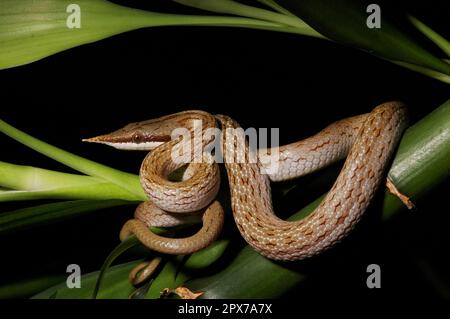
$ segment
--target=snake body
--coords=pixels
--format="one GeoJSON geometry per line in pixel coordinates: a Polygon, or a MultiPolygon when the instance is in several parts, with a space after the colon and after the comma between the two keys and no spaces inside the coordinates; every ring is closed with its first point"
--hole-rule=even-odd
{"type": "MultiPolygon", "coordinates": [[[[277,260],[298,260],[313,256],[329,248],[346,236],[361,217],[384,179],[388,164],[407,122],[405,106],[399,102],[390,102],[379,105],[370,113],[342,120],[334,123],[315,135],[302,141],[279,147],[279,170],[264,175],[265,164],[261,161],[251,162],[250,157],[256,156],[246,142],[238,148],[237,142],[245,140],[228,137],[224,132],[220,140],[230,187],[233,215],[238,228],[244,238],[253,248],[266,257],[277,260]],[[298,221],[283,221],[275,215],[272,207],[270,182],[291,179],[317,170],[346,156],[346,160],[338,178],[321,204],[307,217],[298,221]],[[247,159],[236,162],[236,158],[247,159]]],[[[189,164],[181,181],[175,182],[168,179],[170,173],[182,165],[172,162],[170,153],[174,148],[187,146],[179,139],[169,140],[170,130],[176,127],[185,127],[194,132],[193,120],[202,120],[204,127],[216,127],[216,120],[220,123],[222,132],[240,127],[236,121],[224,115],[213,115],[200,111],[187,111],[153,120],[131,124],[120,130],[88,140],[123,148],[153,149],[143,161],[140,172],[141,183],[150,200],[138,208],[134,219],[127,222],[121,232],[121,240],[134,233],[149,248],[165,253],[188,254],[203,248],[210,244],[220,233],[224,218],[224,212],[219,202],[215,200],[220,179],[218,166],[206,155],[206,162],[189,164]],[[186,218],[199,218],[203,219],[203,227],[199,232],[188,238],[166,238],[152,233],[147,227],[170,225],[186,222],[186,218]],[[194,217],[186,217],[185,212],[195,212],[194,217]]],[[[199,142],[203,147],[208,138],[199,142]]],[[[244,132],[235,129],[238,135],[244,132]]]]}

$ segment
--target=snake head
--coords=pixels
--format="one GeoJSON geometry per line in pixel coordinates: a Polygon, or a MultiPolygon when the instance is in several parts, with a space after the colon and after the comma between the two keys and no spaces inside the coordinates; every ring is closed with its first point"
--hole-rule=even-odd
{"type": "Polygon", "coordinates": [[[160,118],[139,122],[131,123],[122,128],[110,133],[82,140],[85,142],[104,144],[122,150],[152,150],[162,144],[171,140],[171,133],[175,128],[179,127],[180,123],[168,118],[171,116],[165,116],[160,118]]]}
{"type": "Polygon", "coordinates": [[[152,150],[162,144],[171,140],[172,135],[176,129],[184,128],[192,131],[194,123],[197,119],[206,127],[215,127],[215,120],[213,116],[206,112],[198,110],[191,110],[177,113],[146,121],[131,123],[120,129],[111,133],[82,140],[88,142],[104,144],[123,150],[152,150]]]}

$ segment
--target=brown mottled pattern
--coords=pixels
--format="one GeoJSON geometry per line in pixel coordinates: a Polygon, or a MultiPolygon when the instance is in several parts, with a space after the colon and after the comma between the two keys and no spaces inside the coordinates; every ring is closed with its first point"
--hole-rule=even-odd
{"type": "MultiPolygon", "coordinates": [[[[261,174],[261,163],[230,163],[225,158],[225,163],[230,181],[240,180],[240,183],[230,183],[232,206],[235,220],[242,235],[248,243],[264,256],[278,260],[298,260],[318,254],[341,240],[353,227],[367,208],[380,184],[384,179],[384,173],[390,158],[406,125],[406,108],[400,103],[392,102],[380,105],[369,114],[336,122],[312,138],[286,146],[281,147],[282,160],[288,179],[299,173],[297,168],[291,171],[287,158],[296,158],[295,162],[309,172],[343,156],[348,153],[344,166],[333,187],[315,211],[301,221],[284,221],[275,216],[271,203],[271,190],[268,176],[261,174]],[[297,145],[301,150],[292,151],[297,145]],[[258,188],[258,192],[251,191],[258,188]]],[[[240,127],[238,123],[226,116],[217,116],[224,128],[240,127]]],[[[225,155],[229,143],[224,136],[223,146],[225,155]]],[[[250,152],[248,145],[241,151],[250,152]]]]}

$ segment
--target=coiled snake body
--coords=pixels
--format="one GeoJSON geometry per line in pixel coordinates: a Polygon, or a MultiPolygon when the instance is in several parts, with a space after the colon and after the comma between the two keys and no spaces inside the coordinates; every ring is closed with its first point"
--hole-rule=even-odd
{"type": "MultiPolygon", "coordinates": [[[[246,241],[261,254],[269,258],[279,260],[298,260],[315,255],[332,246],[349,233],[365,211],[385,177],[386,168],[407,122],[405,105],[398,102],[389,102],[378,106],[370,113],[335,122],[317,134],[302,141],[279,147],[279,167],[275,172],[263,173],[265,164],[260,161],[251,162],[252,151],[246,142],[238,148],[236,136],[228,139],[226,134],[221,135],[222,152],[230,186],[233,215],[240,232],[246,241]],[[275,215],[272,208],[270,182],[294,178],[317,170],[346,156],[346,160],[338,178],[325,198],[312,214],[299,221],[283,221],[275,215]],[[236,162],[237,157],[245,160],[236,162]]],[[[188,128],[192,134],[195,130],[194,121],[202,120],[203,129],[216,127],[216,120],[220,123],[222,132],[240,127],[236,121],[224,115],[213,115],[200,111],[187,111],[153,120],[131,124],[113,133],[93,138],[87,141],[102,143],[123,149],[141,149],[152,150],[143,161],[140,171],[141,183],[150,200],[138,206],[134,219],[127,222],[120,233],[123,239],[134,233],[144,245],[159,252],[175,254],[188,254],[203,248],[210,244],[220,233],[224,219],[224,213],[219,202],[215,200],[218,191],[220,177],[218,164],[211,160],[211,156],[203,154],[205,161],[189,164],[180,182],[169,181],[168,177],[170,173],[181,166],[172,160],[171,155],[174,149],[187,146],[181,139],[170,140],[170,133],[177,128],[188,128]],[[202,216],[203,226],[199,232],[189,238],[165,238],[151,232],[147,226],[169,226],[202,216]]],[[[203,145],[211,140],[207,137],[198,142],[203,145]]],[[[244,132],[236,130],[240,135],[244,132]]]]}

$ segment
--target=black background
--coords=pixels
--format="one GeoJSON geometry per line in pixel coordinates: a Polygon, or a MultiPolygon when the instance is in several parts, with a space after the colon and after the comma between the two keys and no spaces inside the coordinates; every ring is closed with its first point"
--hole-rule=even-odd
{"type": "MultiPolygon", "coordinates": [[[[131,122],[152,118],[178,111],[195,108],[230,115],[239,121],[243,127],[279,127],[283,144],[309,136],[335,120],[369,111],[378,104],[390,100],[402,100],[408,104],[413,123],[448,99],[448,85],[396,66],[366,53],[330,42],[296,35],[234,28],[166,27],[134,31],[91,44],[72,49],[34,63],[0,72],[1,96],[0,117],[16,127],[47,142],[77,154],[135,174],[145,153],[119,151],[105,147],[80,143],[82,139],[111,131],[131,122]]],[[[418,212],[407,212],[384,226],[369,218],[339,247],[330,253],[344,257],[334,259],[335,265],[317,266],[315,277],[296,291],[285,296],[344,293],[355,295],[412,296],[450,297],[448,267],[445,257],[449,242],[447,226],[449,221],[447,200],[449,181],[420,202],[418,212]],[[366,266],[371,263],[381,264],[383,272],[383,288],[375,292],[365,287],[366,266]]],[[[2,238],[2,272],[11,274],[0,278],[0,284],[46,273],[64,273],[67,263],[80,263],[84,272],[98,269],[106,256],[118,242],[118,232],[122,223],[133,214],[131,207],[102,212],[2,238]]],[[[0,135],[1,161],[67,171],[70,170],[0,135]]],[[[448,22],[443,3],[438,1],[434,7],[403,1],[397,5],[409,6],[410,11],[441,33],[445,33],[448,22]]],[[[164,10],[192,11],[160,0],[144,7],[141,1],[120,1],[137,7],[164,10]]],[[[276,205],[293,213],[314,198],[295,193],[290,202],[276,205]]],[[[0,211],[16,209],[30,203],[0,204],[0,211]]],[[[314,191],[319,195],[327,188],[314,191]]]]}

